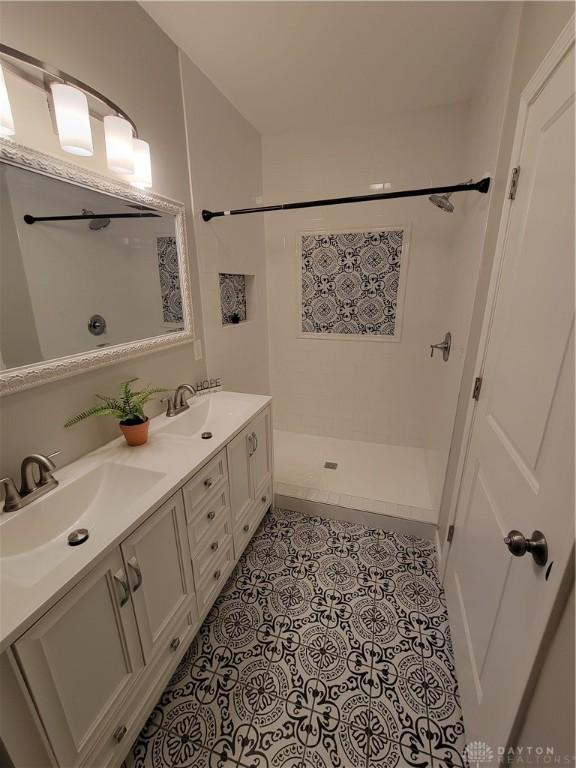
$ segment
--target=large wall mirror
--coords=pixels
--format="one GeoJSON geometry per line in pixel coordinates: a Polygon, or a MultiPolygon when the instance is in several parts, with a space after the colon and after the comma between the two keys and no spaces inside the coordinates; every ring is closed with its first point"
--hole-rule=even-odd
{"type": "Polygon", "coordinates": [[[0,144],[0,388],[4,394],[118,360],[193,339],[193,328],[183,206],[3,140],[0,144]]]}

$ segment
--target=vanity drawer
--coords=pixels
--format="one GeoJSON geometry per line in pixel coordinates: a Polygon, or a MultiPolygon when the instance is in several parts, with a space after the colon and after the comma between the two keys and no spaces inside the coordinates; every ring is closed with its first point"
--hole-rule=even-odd
{"type": "Polygon", "coordinates": [[[233,546],[231,536],[228,544],[220,556],[214,559],[209,570],[204,579],[199,585],[196,593],[200,617],[204,617],[222,589],[234,564],[233,546]]]}
{"type": "Polygon", "coordinates": [[[203,503],[192,509],[187,517],[188,537],[192,554],[201,547],[207,537],[226,520],[230,518],[229,492],[227,484],[217,488],[209,494],[203,503]]]}
{"type": "Polygon", "coordinates": [[[195,584],[203,582],[207,575],[217,570],[218,564],[221,554],[231,543],[231,537],[232,529],[229,515],[225,521],[206,538],[201,548],[196,550],[192,557],[192,561],[195,584]]]}
{"type": "Polygon", "coordinates": [[[190,520],[193,511],[207,499],[210,494],[227,483],[228,473],[227,467],[226,450],[224,449],[218,454],[189,481],[183,488],[187,520],[190,520]]]}

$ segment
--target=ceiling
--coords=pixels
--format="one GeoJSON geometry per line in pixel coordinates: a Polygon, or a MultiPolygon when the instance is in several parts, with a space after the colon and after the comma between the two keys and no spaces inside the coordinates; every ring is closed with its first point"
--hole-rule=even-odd
{"type": "Polygon", "coordinates": [[[303,126],[322,128],[327,120],[347,123],[378,119],[387,113],[425,108],[470,99],[506,5],[498,1],[476,2],[239,2],[146,2],[140,3],[158,24],[262,134],[279,133],[303,126]]]}

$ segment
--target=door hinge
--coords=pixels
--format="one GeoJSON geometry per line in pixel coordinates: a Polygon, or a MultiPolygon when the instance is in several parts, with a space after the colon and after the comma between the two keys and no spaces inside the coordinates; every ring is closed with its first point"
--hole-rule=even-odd
{"type": "Polygon", "coordinates": [[[474,384],[472,396],[472,400],[473,399],[477,401],[479,400],[479,398],[482,386],[482,377],[476,377],[474,384]]]}
{"type": "Polygon", "coordinates": [[[447,536],[447,541],[448,543],[452,542],[454,535],[455,526],[454,525],[450,525],[448,529],[447,536]]]}
{"type": "Polygon", "coordinates": [[[520,171],[520,167],[518,166],[512,169],[512,173],[509,190],[508,197],[510,200],[514,200],[516,197],[517,190],[520,171]]]}

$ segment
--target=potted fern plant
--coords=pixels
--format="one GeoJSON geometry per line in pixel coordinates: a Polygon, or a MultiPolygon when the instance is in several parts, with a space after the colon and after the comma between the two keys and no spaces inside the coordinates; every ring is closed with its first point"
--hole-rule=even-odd
{"type": "Polygon", "coordinates": [[[145,444],[148,439],[149,421],[143,410],[144,406],[155,394],[167,391],[163,388],[155,388],[148,386],[138,391],[134,391],[131,385],[138,379],[134,378],[121,383],[119,395],[117,398],[96,394],[101,403],[74,416],[65,423],[64,427],[70,427],[92,416],[113,416],[119,420],[119,425],[128,445],[135,446],[145,444]]]}

